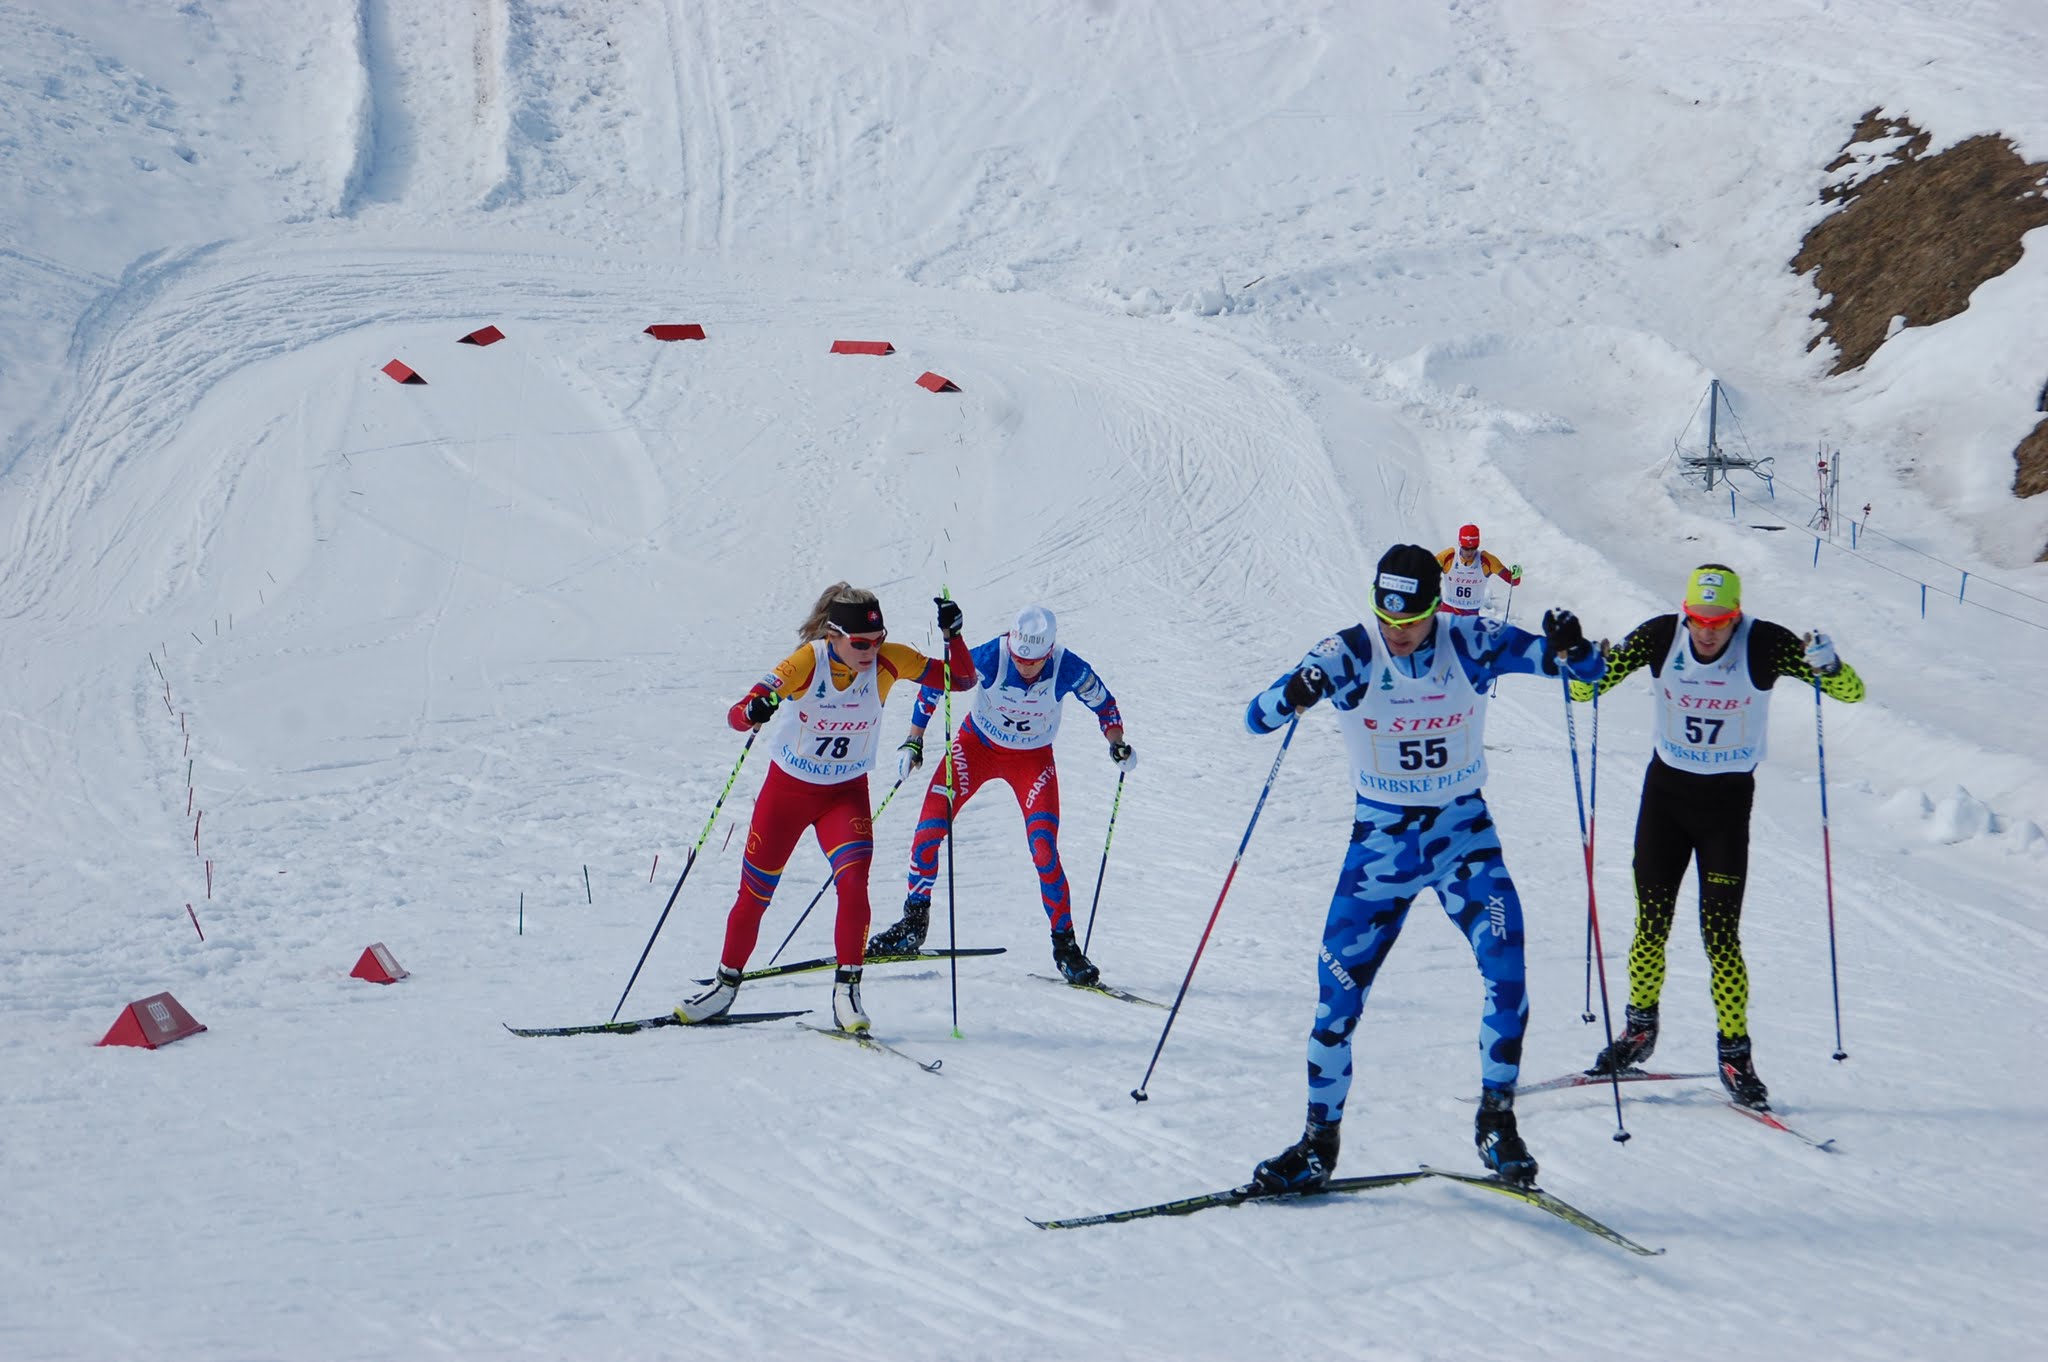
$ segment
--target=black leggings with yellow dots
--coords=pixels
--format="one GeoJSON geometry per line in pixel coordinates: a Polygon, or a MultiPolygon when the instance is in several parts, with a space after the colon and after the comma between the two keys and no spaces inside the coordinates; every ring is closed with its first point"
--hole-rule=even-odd
{"type": "Polygon", "coordinates": [[[1746,1036],[1747,974],[1740,947],[1740,920],[1748,854],[1749,825],[1755,785],[1753,772],[1710,775],[1682,772],[1653,757],[1645,777],[1634,843],[1634,869],[1638,909],[1635,936],[1629,952],[1630,1002],[1640,1009],[1657,1005],[1666,972],[1666,947],[1685,870],[1696,856],[1699,870],[1701,935],[1710,967],[1711,988],[1719,1033],[1732,1037],[1746,1036]]]}

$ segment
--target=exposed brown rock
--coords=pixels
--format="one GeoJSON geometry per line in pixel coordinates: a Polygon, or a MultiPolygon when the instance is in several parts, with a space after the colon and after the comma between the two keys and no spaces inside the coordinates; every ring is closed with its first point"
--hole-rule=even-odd
{"type": "Polygon", "coordinates": [[[2043,419],[2020,443],[2015,450],[2016,470],[2014,490],[2019,497],[2030,497],[2048,490],[2048,419],[2043,419]]]}
{"type": "Polygon", "coordinates": [[[1902,119],[1882,119],[1875,108],[1863,117],[1830,173],[1857,162],[1856,146],[1893,137],[1908,138],[1874,174],[1823,190],[1821,199],[1841,204],[1808,234],[1791,266],[1797,273],[1815,272],[1815,285],[1827,300],[1812,314],[1824,324],[1821,339],[1832,340],[1838,351],[1833,374],[1862,366],[1885,340],[1894,317],[1903,316],[1907,326],[1927,326],[1963,311],[1974,288],[2011,268],[2021,258],[2021,236],[2048,221],[2048,163],[2025,163],[2009,141],[1994,135],[1975,136],[1933,156],[1926,154],[1930,136],[1902,119]]]}

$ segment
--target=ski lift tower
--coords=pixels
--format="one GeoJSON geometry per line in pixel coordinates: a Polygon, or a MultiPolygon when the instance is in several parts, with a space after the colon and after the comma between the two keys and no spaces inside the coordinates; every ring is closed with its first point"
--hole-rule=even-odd
{"type": "Polygon", "coordinates": [[[1760,461],[1750,457],[1728,453],[1720,444],[1718,418],[1721,407],[1728,401],[1717,378],[1711,381],[1707,400],[1708,414],[1707,443],[1704,453],[1685,452],[1682,461],[1687,468],[1704,475],[1706,491],[1714,491],[1717,474],[1724,483],[1730,481],[1729,475],[1736,469],[1757,470],[1760,461]]]}
{"type": "Polygon", "coordinates": [[[1816,452],[1816,470],[1818,485],[1817,508],[1808,523],[1810,528],[1819,530],[1832,541],[1836,533],[1841,472],[1842,454],[1839,449],[1831,450],[1823,441],[1816,452]]]}

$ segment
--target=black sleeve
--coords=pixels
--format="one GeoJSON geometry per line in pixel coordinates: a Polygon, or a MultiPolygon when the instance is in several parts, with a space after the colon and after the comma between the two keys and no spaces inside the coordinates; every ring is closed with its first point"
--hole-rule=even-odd
{"type": "Polygon", "coordinates": [[[1798,635],[1774,622],[1758,619],[1752,626],[1748,644],[1748,663],[1752,682],[1759,690],[1771,690],[1779,677],[1789,677],[1811,685],[1814,677],[1804,660],[1804,645],[1798,635]]]}
{"type": "Polygon", "coordinates": [[[1635,670],[1648,665],[1653,676],[1659,675],[1665,658],[1669,655],[1675,637],[1677,615],[1671,614],[1651,618],[1638,626],[1616,647],[1607,654],[1607,674],[1597,683],[1598,693],[1604,694],[1635,670]]]}

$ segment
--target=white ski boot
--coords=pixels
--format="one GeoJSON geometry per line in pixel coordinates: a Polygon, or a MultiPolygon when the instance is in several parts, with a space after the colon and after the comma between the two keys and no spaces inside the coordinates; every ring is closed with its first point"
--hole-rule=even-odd
{"type": "Polygon", "coordinates": [[[834,972],[833,1011],[835,1024],[840,1030],[850,1033],[867,1033],[870,1029],[870,1019],[861,1006],[860,987],[862,971],[860,967],[840,967],[834,972]]]}
{"type": "Polygon", "coordinates": [[[715,1020],[731,1010],[742,980],[742,974],[721,964],[716,971],[716,979],[706,991],[677,1004],[673,1010],[675,1016],[684,1024],[696,1024],[715,1020]]]}

